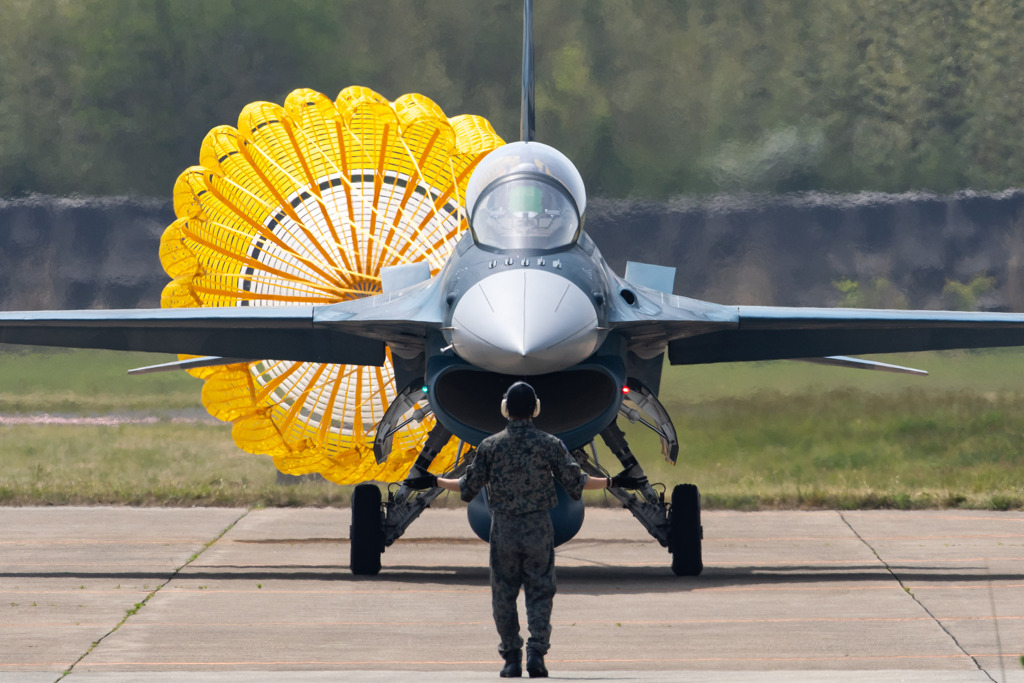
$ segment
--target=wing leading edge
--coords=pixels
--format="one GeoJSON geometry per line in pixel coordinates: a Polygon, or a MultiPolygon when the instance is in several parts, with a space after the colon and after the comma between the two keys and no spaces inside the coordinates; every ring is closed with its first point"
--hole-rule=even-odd
{"type": "Polygon", "coordinates": [[[688,364],[806,358],[967,348],[986,348],[1024,345],[1024,313],[974,313],[968,312],[801,308],[752,306],[729,307],[738,314],[734,325],[670,341],[667,346],[671,364],[688,364]]]}
{"type": "Polygon", "coordinates": [[[315,307],[299,307],[53,311],[12,312],[0,313],[0,343],[175,353],[238,358],[286,360],[371,365],[383,365],[385,355],[383,341],[343,331],[336,326],[318,327],[314,325],[315,307]]]}
{"type": "Polygon", "coordinates": [[[323,306],[237,307],[203,308],[0,312],[0,343],[174,353],[240,359],[267,359],[354,365],[384,365],[385,345],[414,352],[421,348],[428,329],[441,326],[439,291],[432,280],[394,292],[323,306]]]}

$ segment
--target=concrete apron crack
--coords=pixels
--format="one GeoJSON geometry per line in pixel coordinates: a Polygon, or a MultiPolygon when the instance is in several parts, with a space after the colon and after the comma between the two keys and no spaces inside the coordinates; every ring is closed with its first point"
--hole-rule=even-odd
{"type": "Polygon", "coordinates": [[[125,616],[110,630],[91,644],[89,648],[58,677],[55,683],[60,681],[71,674],[74,668],[93,652],[103,641],[121,628],[130,618],[141,610],[159,591],[175,579],[187,567],[195,561],[252,511],[248,509],[223,529],[213,538],[204,544],[202,548],[196,552],[183,564],[173,570],[167,579],[152,590],[139,602],[127,610],[125,616]]]}
{"type": "Polygon", "coordinates": [[[836,511],[840,518],[857,538],[868,548],[885,569],[904,591],[935,623],[950,639],[958,650],[973,661],[978,670],[983,673],[994,683],[999,683],[992,676],[980,663],[977,658],[969,653],[943,623],[916,596],[887,562],[883,559],[875,548],[857,531],[841,511],[836,511]]]}

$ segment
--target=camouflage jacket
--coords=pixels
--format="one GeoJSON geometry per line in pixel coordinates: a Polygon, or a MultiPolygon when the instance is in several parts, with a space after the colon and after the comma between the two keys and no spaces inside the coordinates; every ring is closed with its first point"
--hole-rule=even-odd
{"type": "Polygon", "coordinates": [[[492,511],[514,514],[522,514],[554,508],[558,502],[553,479],[558,479],[572,499],[579,499],[588,477],[572,458],[561,440],[534,427],[530,419],[522,420],[510,420],[506,429],[483,440],[477,449],[475,458],[460,481],[461,496],[464,501],[471,501],[487,484],[489,505],[492,511]]]}

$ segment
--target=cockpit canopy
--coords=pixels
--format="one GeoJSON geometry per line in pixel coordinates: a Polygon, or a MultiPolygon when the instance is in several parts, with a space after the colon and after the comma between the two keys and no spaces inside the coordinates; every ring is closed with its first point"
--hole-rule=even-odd
{"type": "Polygon", "coordinates": [[[504,249],[551,250],[571,246],[578,237],[586,204],[586,196],[581,176],[571,162],[562,154],[553,148],[537,142],[517,142],[498,148],[486,156],[474,172],[467,187],[466,202],[470,226],[475,241],[482,246],[504,249]]]}

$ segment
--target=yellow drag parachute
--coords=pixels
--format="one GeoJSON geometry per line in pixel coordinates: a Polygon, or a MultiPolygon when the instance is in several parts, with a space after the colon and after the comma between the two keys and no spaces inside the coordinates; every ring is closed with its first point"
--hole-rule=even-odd
{"type": "MultiPolygon", "coordinates": [[[[250,103],[240,114],[237,129],[225,125],[211,130],[201,146],[200,164],[183,171],[174,188],[175,221],[164,231],[160,248],[161,263],[172,280],[163,290],[161,304],[164,308],[329,304],[380,293],[380,270],[385,267],[426,260],[433,275],[444,265],[465,226],[461,204],[470,173],[483,155],[504,143],[485,119],[475,116],[446,117],[436,103],[421,95],[405,95],[391,102],[367,88],[350,86],[334,100],[310,89],[295,90],[282,106],[264,102],[250,103]]],[[[380,466],[372,454],[374,431],[394,395],[390,357],[382,368],[265,360],[188,371],[203,380],[202,401],[213,417],[232,422],[234,442],[245,452],[270,455],[280,471],[290,474],[318,473],[339,484],[403,479],[434,420],[410,425],[395,435],[392,455],[380,466]]],[[[456,447],[450,443],[430,468],[438,473],[451,465],[456,447]]]]}

